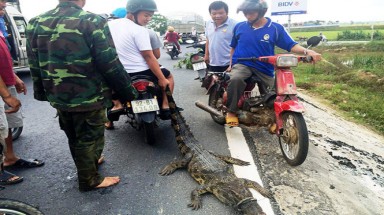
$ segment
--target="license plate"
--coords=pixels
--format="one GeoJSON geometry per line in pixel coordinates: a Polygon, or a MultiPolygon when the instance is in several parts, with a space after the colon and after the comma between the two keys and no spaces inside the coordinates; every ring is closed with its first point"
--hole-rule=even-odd
{"type": "Polygon", "coordinates": [[[159,106],[157,100],[155,99],[146,99],[142,100],[137,100],[131,101],[132,108],[134,113],[139,113],[148,112],[157,111],[159,110],[159,106]]]}
{"type": "Polygon", "coordinates": [[[197,71],[198,70],[206,69],[207,67],[205,62],[198,62],[200,63],[196,63],[192,64],[193,68],[193,70],[197,71]]]}

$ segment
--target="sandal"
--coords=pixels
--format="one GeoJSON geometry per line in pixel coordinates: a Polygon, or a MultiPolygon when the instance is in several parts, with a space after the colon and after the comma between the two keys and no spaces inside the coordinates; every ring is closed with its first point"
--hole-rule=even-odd
{"type": "Polygon", "coordinates": [[[226,124],[231,127],[235,127],[239,126],[239,122],[238,117],[234,116],[227,116],[226,119],[226,124]]]}
{"type": "Polygon", "coordinates": [[[121,115],[125,113],[125,112],[124,108],[120,108],[122,109],[111,110],[107,111],[107,116],[108,120],[113,121],[118,121],[120,116],[121,115]]]}
{"type": "Polygon", "coordinates": [[[23,177],[17,176],[5,170],[0,172],[0,185],[9,185],[19,183],[23,181],[23,177]]]}
{"type": "Polygon", "coordinates": [[[6,168],[12,168],[16,169],[31,168],[40,167],[44,165],[44,162],[40,160],[36,159],[30,160],[25,160],[20,158],[14,164],[7,166],[3,166],[6,168]]]}

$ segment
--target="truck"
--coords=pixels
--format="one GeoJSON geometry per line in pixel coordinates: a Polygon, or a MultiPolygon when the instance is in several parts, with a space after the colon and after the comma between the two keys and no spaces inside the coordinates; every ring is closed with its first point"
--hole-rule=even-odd
{"type": "Polygon", "coordinates": [[[27,22],[25,18],[19,10],[19,6],[18,1],[8,1],[7,6],[5,10],[4,20],[6,24],[6,29],[9,35],[6,39],[7,39],[11,47],[10,51],[13,61],[13,67],[16,73],[17,72],[29,71],[29,68],[26,47],[26,32],[27,22]]]}

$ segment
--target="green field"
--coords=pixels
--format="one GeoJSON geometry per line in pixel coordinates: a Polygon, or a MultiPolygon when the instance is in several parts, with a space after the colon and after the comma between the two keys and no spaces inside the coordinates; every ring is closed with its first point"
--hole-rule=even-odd
{"type": "MultiPolygon", "coordinates": [[[[318,36],[321,31],[324,34],[328,40],[337,40],[337,39],[338,34],[342,34],[345,31],[349,31],[353,33],[360,32],[360,31],[364,34],[370,35],[372,31],[370,25],[363,25],[359,26],[351,25],[352,26],[329,27],[307,28],[291,28],[291,30],[290,35],[296,40],[300,40],[297,38],[301,37],[305,37],[308,38],[312,36],[318,36]]],[[[374,31],[376,31],[383,35],[384,35],[384,25],[375,25],[374,27],[374,31]]]]}

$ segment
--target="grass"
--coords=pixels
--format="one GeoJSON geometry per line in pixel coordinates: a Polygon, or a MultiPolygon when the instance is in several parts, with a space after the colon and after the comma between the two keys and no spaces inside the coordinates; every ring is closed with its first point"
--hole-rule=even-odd
{"type": "Polygon", "coordinates": [[[357,122],[365,125],[376,131],[384,136],[384,42],[372,42],[365,45],[354,45],[334,47],[319,46],[313,49],[322,54],[324,60],[314,65],[308,64],[301,64],[295,70],[295,75],[297,86],[304,89],[317,96],[327,100],[331,106],[338,110],[344,115],[357,122]]]}
{"type": "MultiPolygon", "coordinates": [[[[341,26],[329,27],[307,28],[291,28],[291,30],[290,34],[295,40],[299,37],[306,37],[308,38],[312,36],[318,36],[321,31],[324,35],[325,35],[328,40],[336,40],[338,35],[338,34],[342,34],[343,31],[360,32],[361,30],[363,34],[371,34],[371,25],[357,25],[355,26],[341,26]]],[[[384,25],[375,25],[374,28],[375,32],[376,30],[378,31],[382,34],[384,34],[384,25]]]]}

